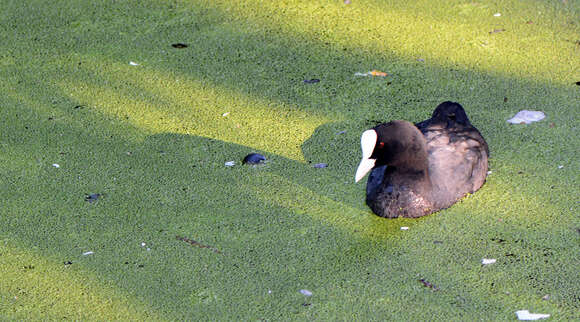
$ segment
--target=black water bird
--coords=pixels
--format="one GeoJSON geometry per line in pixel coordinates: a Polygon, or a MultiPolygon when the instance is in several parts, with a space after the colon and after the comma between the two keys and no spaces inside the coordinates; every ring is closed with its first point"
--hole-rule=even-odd
{"type": "Polygon", "coordinates": [[[405,121],[393,121],[381,124],[363,133],[361,139],[362,159],[356,173],[355,182],[359,181],[370,171],[366,192],[366,203],[377,216],[392,218],[401,217],[420,217],[447,208],[469,193],[475,192],[484,184],[487,173],[489,150],[486,142],[480,133],[470,122],[462,106],[453,102],[443,102],[435,109],[431,118],[415,124],[405,121]]]}

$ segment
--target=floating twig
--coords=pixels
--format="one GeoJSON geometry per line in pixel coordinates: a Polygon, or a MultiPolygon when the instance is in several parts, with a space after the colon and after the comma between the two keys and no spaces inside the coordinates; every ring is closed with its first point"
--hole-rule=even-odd
{"type": "Polygon", "coordinates": [[[433,289],[434,291],[438,291],[439,289],[438,287],[433,284],[429,282],[424,279],[419,279],[419,280],[425,287],[433,289]]]}
{"type": "Polygon", "coordinates": [[[202,244],[194,240],[190,239],[186,237],[182,237],[177,235],[175,239],[183,241],[193,246],[195,246],[201,248],[205,248],[209,249],[214,252],[219,254],[220,253],[221,253],[217,248],[207,245],[202,244]]]}

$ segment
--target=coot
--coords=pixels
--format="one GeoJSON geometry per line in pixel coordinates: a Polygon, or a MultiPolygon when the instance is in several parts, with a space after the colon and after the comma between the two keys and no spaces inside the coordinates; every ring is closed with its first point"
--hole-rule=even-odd
{"type": "Polygon", "coordinates": [[[462,106],[453,102],[444,102],[435,109],[431,118],[415,125],[406,121],[393,121],[379,125],[364,132],[361,138],[361,144],[363,156],[355,177],[357,182],[370,171],[367,187],[366,203],[377,216],[392,218],[401,217],[420,217],[448,207],[467,194],[477,191],[484,184],[487,173],[488,146],[478,130],[470,122],[462,106]]]}

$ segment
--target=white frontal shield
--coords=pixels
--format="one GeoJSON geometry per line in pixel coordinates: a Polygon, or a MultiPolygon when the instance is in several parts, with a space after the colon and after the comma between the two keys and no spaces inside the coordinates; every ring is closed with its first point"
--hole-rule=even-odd
{"type": "Polygon", "coordinates": [[[370,158],[374,150],[377,140],[377,135],[376,131],[371,129],[366,131],[362,133],[361,139],[362,159],[357,169],[355,177],[355,182],[359,181],[374,167],[376,160],[370,158]]]}

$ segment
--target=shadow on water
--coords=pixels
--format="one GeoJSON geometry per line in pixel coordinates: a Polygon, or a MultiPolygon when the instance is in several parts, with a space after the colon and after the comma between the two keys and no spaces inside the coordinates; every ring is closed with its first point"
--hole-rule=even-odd
{"type": "MultiPolygon", "coordinates": [[[[128,140],[116,130],[113,120],[88,109],[73,111],[68,120],[51,120],[52,111],[43,101],[25,97],[25,91],[21,91],[19,100],[3,99],[3,114],[11,123],[10,128],[19,135],[6,134],[2,140],[11,147],[5,151],[15,159],[9,168],[3,168],[4,188],[1,234],[23,247],[37,250],[54,263],[70,262],[109,280],[169,316],[180,317],[184,305],[204,316],[219,311],[233,301],[247,305],[267,306],[286,301],[302,301],[294,295],[300,287],[324,287],[327,273],[346,280],[352,277],[352,268],[371,266],[375,257],[397,251],[398,238],[388,237],[397,234],[398,223],[385,223],[368,212],[362,204],[339,198],[341,194],[352,195],[357,188],[349,179],[347,184],[337,182],[337,173],[264,151],[203,137],[165,133],[148,135],[141,141],[128,140]],[[257,167],[241,165],[242,157],[251,152],[261,152],[267,156],[269,162],[257,167]],[[279,293],[275,302],[264,300],[266,287],[279,293]],[[208,247],[196,247],[177,239],[177,235],[208,247]],[[94,202],[86,202],[86,194],[97,193],[102,196],[94,202]],[[237,163],[233,168],[223,164],[231,159],[237,163]],[[90,258],[80,255],[87,251],[95,252],[90,258]],[[145,251],[141,244],[145,243],[152,251],[145,251]]],[[[77,103],[68,101],[70,111],[77,103]]]]}

